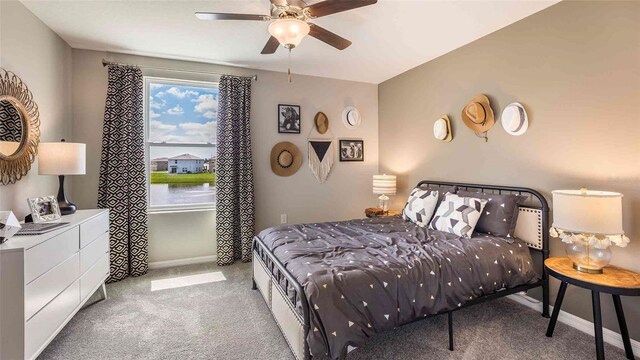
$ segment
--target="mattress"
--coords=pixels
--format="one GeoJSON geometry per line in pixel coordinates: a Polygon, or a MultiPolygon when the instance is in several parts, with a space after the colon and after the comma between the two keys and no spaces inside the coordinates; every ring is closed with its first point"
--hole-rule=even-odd
{"type": "MultiPolygon", "coordinates": [[[[469,240],[448,233],[422,228],[397,216],[336,222],[280,226],[266,229],[256,236],[301,284],[309,304],[311,327],[307,340],[312,354],[326,354],[332,358],[341,358],[364,343],[373,335],[421,318],[454,309],[473,299],[505,289],[537,282],[540,276],[536,271],[528,248],[524,242],[514,238],[505,238],[476,233],[469,240]]],[[[294,298],[292,289],[287,289],[290,298],[301,314],[301,304],[294,298]]],[[[285,288],[284,277],[276,271],[273,276],[285,288]]],[[[269,265],[269,259],[262,258],[269,265]]]]}

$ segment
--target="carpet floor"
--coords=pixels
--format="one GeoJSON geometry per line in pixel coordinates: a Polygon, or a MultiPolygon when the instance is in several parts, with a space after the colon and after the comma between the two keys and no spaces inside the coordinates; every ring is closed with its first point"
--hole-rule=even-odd
{"type": "MultiPolygon", "coordinates": [[[[259,292],[251,290],[251,265],[245,263],[220,268],[213,264],[202,264],[167,269],[153,270],[141,277],[128,279],[107,286],[109,298],[100,302],[96,294],[85,308],[78,313],[45,350],[38,359],[120,359],[294,359],[259,292]],[[213,282],[183,287],[174,287],[179,281],[168,279],[199,274],[213,282]],[[217,274],[201,275],[213,272],[217,274]]],[[[546,338],[545,333],[548,320],[541,317],[539,313],[506,298],[459,310],[454,314],[455,352],[448,351],[447,316],[439,316],[405,326],[376,336],[363,346],[348,355],[347,360],[374,359],[577,359],[595,359],[595,347],[593,337],[558,322],[553,338],[546,338]]],[[[624,351],[605,343],[607,359],[624,359],[624,351]]]]}

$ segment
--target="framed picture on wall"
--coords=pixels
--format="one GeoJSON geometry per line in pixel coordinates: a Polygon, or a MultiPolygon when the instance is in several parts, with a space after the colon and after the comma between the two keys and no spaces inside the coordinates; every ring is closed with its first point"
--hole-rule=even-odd
{"type": "Polygon", "coordinates": [[[339,159],[341,162],[364,161],[364,141],[361,139],[339,139],[339,145],[340,157],[339,159]]]}
{"type": "Polygon", "coordinates": [[[278,104],[278,132],[283,133],[300,134],[301,124],[301,109],[299,105],[278,104]]]}

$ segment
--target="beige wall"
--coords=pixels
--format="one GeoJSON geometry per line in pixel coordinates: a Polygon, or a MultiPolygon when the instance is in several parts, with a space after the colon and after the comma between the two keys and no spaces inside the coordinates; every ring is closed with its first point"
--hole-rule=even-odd
{"type": "MultiPolygon", "coordinates": [[[[614,248],[614,264],[639,271],[640,237],[640,125],[637,108],[640,103],[640,23],[636,17],[640,12],[640,3],[592,2],[563,2],[387,81],[379,86],[379,104],[380,170],[399,175],[400,195],[395,197],[395,206],[401,206],[410,187],[421,179],[447,180],[461,182],[526,186],[542,191],[549,200],[551,189],[587,187],[624,193],[624,227],[632,241],[628,248],[614,248]],[[460,113],[465,103],[478,93],[488,94],[497,117],[509,102],[520,101],[528,112],[530,126],[527,133],[519,137],[509,136],[498,123],[489,133],[489,143],[483,143],[461,122],[460,113]],[[432,123],[442,114],[448,114],[452,120],[454,138],[451,143],[437,142],[432,135],[432,123]]],[[[563,309],[586,319],[592,320],[590,295],[586,291],[569,287],[563,309]]],[[[623,302],[633,338],[640,340],[640,300],[626,297],[623,302]]],[[[605,327],[618,331],[611,299],[603,299],[605,327]]],[[[559,240],[552,239],[552,256],[564,256],[564,251],[559,240]]],[[[558,284],[554,280],[552,291],[554,299],[558,284]]]]}
{"type": "MultiPolygon", "coordinates": [[[[107,83],[106,71],[101,64],[102,57],[115,61],[172,68],[202,70],[240,74],[258,74],[259,80],[253,83],[251,123],[256,201],[256,229],[260,230],[279,223],[281,213],[287,213],[289,223],[309,222],[352,218],[362,216],[364,208],[376,203],[370,189],[371,177],[378,170],[378,97],[376,85],[306,76],[294,76],[294,84],[287,84],[285,74],[194,63],[73,49],[73,135],[76,140],[87,143],[87,175],[74,179],[73,198],[82,208],[94,207],[96,203],[102,125],[107,83]],[[365,163],[341,163],[336,161],[328,181],[322,185],[317,182],[308,168],[306,140],[317,111],[324,111],[330,119],[330,129],[337,138],[355,137],[365,139],[365,163]],[[270,150],[278,141],[290,141],[297,145],[305,157],[301,169],[292,177],[278,177],[272,173],[269,162],[270,150]],[[278,103],[300,104],[302,112],[302,131],[300,135],[277,134],[276,117],[278,103]],[[346,105],[358,106],[364,119],[361,128],[352,131],[345,128],[340,119],[341,113],[346,105]]],[[[166,214],[154,214],[150,216],[150,242],[149,249],[151,262],[215,255],[215,213],[210,211],[166,214]]],[[[186,79],[217,81],[217,76],[199,75],[152,70],[145,70],[145,75],[186,79]]]]}
{"type": "MultiPolygon", "coordinates": [[[[0,2],[0,67],[13,72],[23,80],[29,88],[39,109],[41,125],[41,138],[42,142],[58,141],[62,138],[69,140],[71,119],[71,98],[70,94],[71,74],[71,48],[18,1],[4,1],[0,2]]],[[[12,210],[20,219],[29,213],[26,198],[56,194],[58,187],[58,179],[54,176],[38,176],[37,159],[28,174],[15,184],[7,186],[0,185],[0,210],[12,210]]]]}

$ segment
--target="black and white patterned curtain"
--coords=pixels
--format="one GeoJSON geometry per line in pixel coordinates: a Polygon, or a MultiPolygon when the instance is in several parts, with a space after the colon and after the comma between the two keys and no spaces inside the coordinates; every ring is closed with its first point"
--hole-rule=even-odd
{"type": "Polygon", "coordinates": [[[121,280],[129,276],[137,276],[145,274],[148,269],[147,189],[145,173],[143,99],[143,76],[140,68],[131,66],[108,65],[108,86],[104,117],[102,147],[99,180],[98,207],[110,209],[110,256],[111,264],[109,282],[121,280]]]}
{"type": "Polygon", "coordinates": [[[228,265],[239,259],[244,262],[251,261],[251,246],[254,232],[255,213],[250,124],[251,90],[251,78],[231,76],[221,76],[219,87],[217,137],[216,184],[216,222],[217,244],[217,259],[218,265],[228,265]]]}

